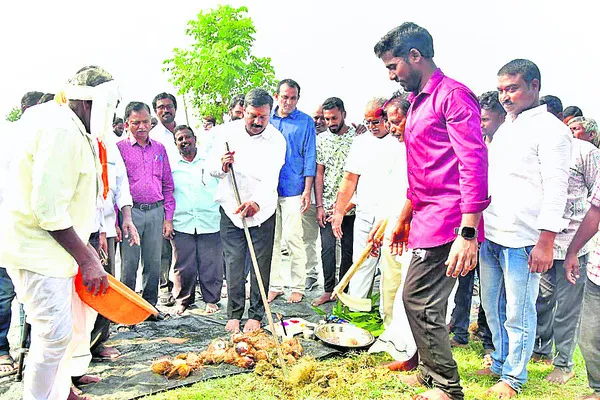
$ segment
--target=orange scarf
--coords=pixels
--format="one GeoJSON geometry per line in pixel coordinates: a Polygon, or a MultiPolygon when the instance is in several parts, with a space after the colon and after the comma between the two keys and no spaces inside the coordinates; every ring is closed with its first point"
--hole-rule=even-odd
{"type": "Polygon", "coordinates": [[[103,199],[106,200],[109,189],[108,175],[107,166],[107,150],[105,144],[99,139],[97,139],[98,143],[99,151],[99,158],[102,169],[101,175],[103,186],[103,199]]]}

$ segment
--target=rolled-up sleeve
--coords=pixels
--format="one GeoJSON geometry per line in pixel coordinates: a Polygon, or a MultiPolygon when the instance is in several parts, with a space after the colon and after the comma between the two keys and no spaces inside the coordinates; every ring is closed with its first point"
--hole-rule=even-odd
{"type": "Polygon", "coordinates": [[[303,177],[314,177],[316,174],[316,132],[313,121],[309,121],[306,128],[304,144],[304,160],[303,177]]]}
{"type": "Polygon", "coordinates": [[[166,150],[163,150],[163,165],[162,184],[162,188],[164,200],[165,220],[172,221],[176,205],[175,203],[175,199],[173,195],[174,187],[173,179],[169,162],[168,156],[166,150]]]}
{"type": "Polygon", "coordinates": [[[537,219],[537,229],[544,230],[558,233],[567,227],[569,221],[563,218],[567,199],[570,161],[571,157],[571,141],[573,140],[566,129],[560,132],[549,129],[539,144],[538,153],[542,181],[543,197],[540,212],[537,219]]]}
{"type": "Polygon", "coordinates": [[[40,227],[47,231],[55,231],[67,229],[74,225],[68,210],[76,190],[82,168],[82,140],[64,140],[71,133],[62,129],[55,129],[37,132],[38,137],[37,144],[33,155],[32,178],[31,209],[40,227]],[[56,156],[60,154],[69,156],[56,156]]]}
{"type": "Polygon", "coordinates": [[[487,148],[483,140],[480,124],[481,124],[480,109],[478,102],[474,95],[458,87],[448,94],[443,104],[447,130],[452,147],[458,159],[459,181],[461,196],[460,208],[462,213],[478,213],[484,211],[492,201],[488,195],[488,163],[487,148]]]}

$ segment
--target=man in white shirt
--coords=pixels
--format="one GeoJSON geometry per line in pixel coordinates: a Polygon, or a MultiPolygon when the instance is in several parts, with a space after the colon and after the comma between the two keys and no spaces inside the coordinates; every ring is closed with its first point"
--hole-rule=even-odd
{"type": "MultiPolygon", "coordinates": [[[[244,119],[224,125],[215,140],[211,154],[210,174],[220,179],[215,199],[221,206],[220,232],[226,263],[226,274],[228,282],[227,331],[234,332],[239,331],[241,319],[245,309],[244,266],[248,247],[243,228],[242,218],[246,219],[254,247],[263,284],[265,289],[269,287],[269,279],[275,229],[275,211],[278,198],[277,189],[280,170],[285,161],[286,142],[282,134],[269,123],[273,100],[267,92],[261,89],[253,89],[245,96],[244,119]],[[233,166],[241,203],[239,207],[234,194],[231,166],[233,166]]],[[[258,287],[257,275],[252,267],[251,278],[250,307],[248,311],[248,320],[243,328],[245,332],[259,329],[264,315],[264,308],[258,287]]]]}
{"type": "Polygon", "coordinates": [[[492,200],[490,207],[484,211],[486,241],[482,245],[480,253],[482,303],[486,313],[495,349],[492,355],[493,365],[479,373],[500,377],[500,381],[489,389],[487,393],[505,398],[513,397],[520,391],[527,378],[526,366],[533,352],[537,317],[535,303],[538,295],[540,275],[552,267],[554,242],[557,234],[567,227],[568,220],[563,219],[567,197],[572,139],[568,128],[547,111],[545,105],[539,107],[540,73],[535,64],[528,60],[516,59],[503,66],[498,73],[499,98],[508,115],[494,136],[494,141],[489,147],[489,187],[492,200]]]}
{"type": "MultiPolygon", "coordinates": [[[[150,131],[150,138],[161,143],[165,147],[170,164],[172,169],[180,157],[179,152],[175,143],[173,132],[176,126],[175,117],[177,109],[177,102],[175,97],[171,94],[163,92],[155,96],[152,102],[153,110],[159,119],[159,123],[150,131]]],[[[172,246],[170,240],[164,238],[161,256],[161,267],[159,277],[159,304],[168,307],[175,305],[175,300],[172,294],[173,284],[169,279],[169,272],[173,262],[173,257],[172,246]]]]}
{"type": "Polygon", "coordinates": [[[109,131],[117,100],[118,92],[110,74],[97,66],[82,68],[66,85],[63,93],[57,95],[61,103],[51,102],[35,107],[25,117],[27,134],[22,135],[23,145],[18,148],[11,168],[5,206],[2,211],[2,220],[5,224],[0,241],[0,259],[13,281],[18,298],[23,304],[31,329],[31,342],[24,387],[24,399],[55,399],[78,398],[71,390],[71,376],[83,376],[92,357],[89,353],[90,335],[96,313],[81,301],[74,290],[74,275],[80,270],[84,283],[91,292],[105,291],[108,286],[107,276],[94,249],[86,244],[92,232],[100,184],[93,138],[89,132],[99,136],[109,131]]]}

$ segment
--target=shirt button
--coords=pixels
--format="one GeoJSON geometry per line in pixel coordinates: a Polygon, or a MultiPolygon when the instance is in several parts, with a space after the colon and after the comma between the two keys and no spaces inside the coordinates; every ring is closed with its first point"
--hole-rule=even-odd
{"type": "Polygon", "coordinates": [[[413,215],[416,215],[416,211],[413,211],[413,215]]]}

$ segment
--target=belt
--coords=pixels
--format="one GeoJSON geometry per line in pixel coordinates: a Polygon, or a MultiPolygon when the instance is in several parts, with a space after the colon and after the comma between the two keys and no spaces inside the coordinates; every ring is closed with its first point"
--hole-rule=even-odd
{"type": "Polygon", "coordinates": [[[163,200],[152,203],[141,203],[133,202],[133,208],[137,208],[138,209],[147,211],[161,206],[165,203],[164,202],[163,200]]]}

